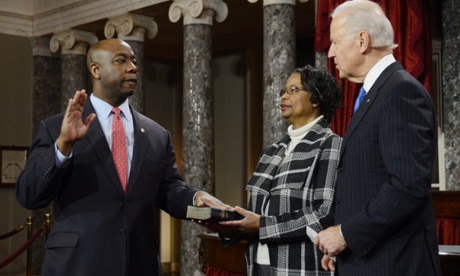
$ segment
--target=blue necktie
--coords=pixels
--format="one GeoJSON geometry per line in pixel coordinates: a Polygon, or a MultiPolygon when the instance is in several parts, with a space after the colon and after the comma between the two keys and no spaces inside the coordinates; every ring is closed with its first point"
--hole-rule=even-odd
{"type": "Polygon", "coordinates": [[[365,96],[366,96],[366,92],[364,88],[365,87],[361,87],[359,91],[359,94],[356,100],[354,107],[354,114],[357,111],[365,96]]]}

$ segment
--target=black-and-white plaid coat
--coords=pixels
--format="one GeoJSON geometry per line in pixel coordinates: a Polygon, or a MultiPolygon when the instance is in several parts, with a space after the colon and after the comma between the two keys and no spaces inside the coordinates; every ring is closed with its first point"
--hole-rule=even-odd
{"type": "Polygon", "coordinates": [[[246,256],[249,275],[254,275],[254,262],[259,241],[268,244],[271,268],[271,275],[333,275],[333,273],[324,271],[321,266],[322,252],[317,249],[307,236],[306,229],[307,225],[317,232],[333,224],[333,202],[341,142],[341,138],[332,132],[327,121],[321,120],[310,129],[310,130],[289,155],[285,157],[285,151],[290,140],[288,135],[265,149],[260,158],[256,169],[247,186],[250,196],[249,210],[261,214],[259,235],[250,240],[246,256]]]}

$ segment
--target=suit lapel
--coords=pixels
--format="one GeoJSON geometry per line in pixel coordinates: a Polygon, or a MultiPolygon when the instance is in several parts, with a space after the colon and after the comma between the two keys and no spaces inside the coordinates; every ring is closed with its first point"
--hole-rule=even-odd
{"type": "MultiPolygon", "coordinates": [[[[116,170],[111,151],[98,119],[97,117],[92,123],[88,130],[86,138],[92,146],[99,158],[101,162],[107,170],[111,178],[110,182],[114,184],[117,189],[122,193],[124,193],[122,189],[121,183],[118,177],[118,174],[116,170]]],[[[85,106],[84,111],[82,117],[84,119],[90,114],[95,112],[94,108],[89,100],[85,106]]]]}
{"type": "Polygon", "coordinates": [[[379,95],[379,91],[386,82],[392,73],[398,70],[403,68],[399,62],[395,62],[389,66],[383,71],[369,91],[362,102],[360,107],[357,111],[353,116],[347,128],[343,139],[341,151],[341,158],[345,151],[347,143],[357,127],[360,123],[364,117],[368,110],[379,95]]]}
{"type": "Polygon", "coordinates": [[[136,111],[131,108],[131,111],[133,115],[134,125],[134,146],[132,159],[131,164],[131,168],[129,180],[128,185],[128,193],[131,191],[139,175],[145,155],[147,151],[149,146],[148,137],[150,129],[146,123],[144,118],[136,111]]]}

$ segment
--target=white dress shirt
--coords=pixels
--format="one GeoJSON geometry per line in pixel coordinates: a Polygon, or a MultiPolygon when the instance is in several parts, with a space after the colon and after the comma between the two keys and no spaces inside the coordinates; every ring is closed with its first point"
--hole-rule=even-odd
{"type": "MultiPolygon", "coordinates": [[[[91,94],[90,96],[90,100],[95,110],[96,116],[100,124],[110,149],[112,145],[112,124],[113,116],[112,111],[113,107],[106,102],[102,100],[91,94]]],[[[130,110],[129,106],[129,102],[127,99],[123,104],[118,107],[122,110],[121,116],[125,133],[127,145],[128,171],[128,178],[130,173],[134,144],[134,126],[133,117],[130,110]]],[[[64,155],[57,149],[57,145],[55,143],[56,159],[56,166],[60,168],[65,167],[71,158],[73,153],[73,150],[68,157],[64,155]]],[[[82,118],[83,120],[86,118],[82,118]]]]}

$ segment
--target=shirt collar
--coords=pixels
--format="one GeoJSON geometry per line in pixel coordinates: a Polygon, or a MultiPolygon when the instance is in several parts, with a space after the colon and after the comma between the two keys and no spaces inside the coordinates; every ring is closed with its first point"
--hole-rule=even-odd
{"type": "MultiPolygon", "coordinates": [[[[113,107],[111,105],[94,95],[94,93],[91,93],[90,98],[90,100],[95,110],[97,116],[101,118],[107,118],[111,115],[113,107]]],[[[122,105],[118,106],[122,112],[123,116],[129,121],[133,120],[132,119],[132,115],[130,111],[128,98],[126,101],[121,104],[122,105]]]]}
{"type": "Polygon", "coordinates": [[[397,61],[395,59],[392,54],[388,54],[378,61],[371,69],[366,76],[364,80],[363,86],[366,92],[367,93],[371,88],[377,79],[384,70],[393,63],[397,61]]]}

